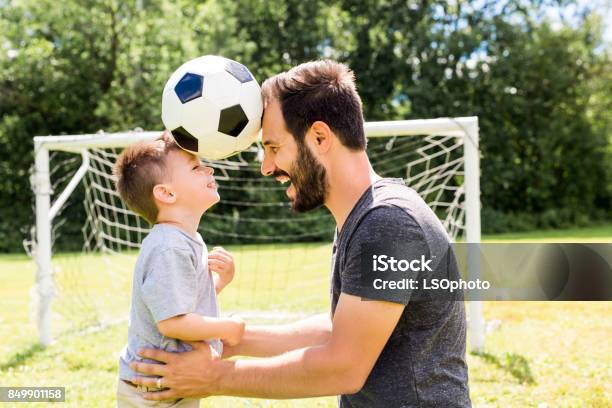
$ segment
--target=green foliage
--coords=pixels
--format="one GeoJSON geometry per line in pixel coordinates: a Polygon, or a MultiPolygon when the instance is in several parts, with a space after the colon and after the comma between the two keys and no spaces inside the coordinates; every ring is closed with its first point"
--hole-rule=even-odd
{"type": "Polygon", "coordinates": [[[601,57],[588,48],[588,38],[592,33],[588,26],[575,30],[565,29],[555,32],[545,23],[527,32],[503,23],[499,28],[502,38],[490,54],[505,61],[503,65],[495,64],[487,75],[493,104],[483,104],[482,136],[488,138],[483,145],[483,174],[492,174],[496,177],[483,177],[483,191],[489,192],[483,198],[483,206],[506,211],[520,211],[538,214],[557,208],[566,209],[573,213],[590,214],[598,202],[602,204],[605,193],[606,147],[609,143],[607,134],[594,129],[587,116],[590,94],[588,85],[593,76],[593,67],[601,63],[601,57]],[[503,120],[489,121],[501,110],[506,115],[503,120]],[[504,127],[497,132],[501,123],[504,127]]]}
{"type": "MultiPolygon", "coordinates": [[[[160,93],[166,79],[182,62],[201,54],[221,54],[244,62],[260,80],[301,62],[324,57],[345,61],[355,70],[367,120],[476,115],[480,117],[482,185],[484,231],[510,231],[530,225],[554,227],[591,222],[612,211],[612,61],[609,45],[602,43],[602,22],[593,5],[578,5],[572,22],[553,25],[546,16],[548,11],[564,9],[577,2],[545,0],[461,1],[331,0],[285,0],[232,2],[224,0],[193,1],[145,0],[136,2],[23,0],[2,2],[0,9],[0,198],[0,251],[17,251],[32,219],[29,168],[33,160],[32,136],[124,130],[137,127],[160,129],[160,93]]],[[[78,214],[68,225],[78,232],[78,214]]]]}

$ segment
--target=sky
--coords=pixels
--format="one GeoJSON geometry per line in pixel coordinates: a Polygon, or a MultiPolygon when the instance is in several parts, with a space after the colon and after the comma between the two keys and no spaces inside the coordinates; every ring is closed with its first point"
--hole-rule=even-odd
{"type": "MultiPolygon", "coordinates": [[[[612,0],[578,0],[577,5],[580,10],[586,7],[596,10],[604,17],[604,32],[603,36],[604,40],[607,44],[612,45],[612,0]]],[[[576,11],[576,6],[568,6],[565,9],[564,17],[569,21],[573,21],[572,14],[576,11]]],[[[558,18],[559,12],[559,8],[555,7],[551,7],[546,15],[554,20],[558,18]]]]}
{"type": "Polygon", "coordinates": [[[612,7],[608,7],[608,9],[605,20],[606,24],[606,30],[604,34],[605,39],[608,44],[612,44],[612,7]]]}

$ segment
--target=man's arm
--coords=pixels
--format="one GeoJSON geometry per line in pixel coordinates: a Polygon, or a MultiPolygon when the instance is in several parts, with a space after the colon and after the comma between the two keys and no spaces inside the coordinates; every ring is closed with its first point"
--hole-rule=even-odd
{"type": "MultiPolygon", "coordinates": [[[[145,394],[147,399],[158,400],[177,397],[220,395],[266,398],[298,398],[328,395],[348,394],[356,392],[362,387],[399,319],[404,308],[401,304],[382,301],[362,301],[360,297],[344,294],[340,296],[333,321],[333,328],[329,339],[325,344],[293,350],[279,356],[255,360],[211,360],[210,348],[198,347],[190,352],[180,354],[148,349],[141,351],[140,356],[164,362],[166,364],[148,364],[140,362],[131,363],[132,369],[146,374],[162,376],[162,385],[171,389],[165,391],[145,394]]],[[[156,379],[139,377],[132,380],[137,384],[154,386],[156,379]]]]}
{"type": "Polygon", "coordinates": [[[157,325],[159,332],[164,336],[186,341],[192,341],[216,339],[222,339],[230,344],[235,344],[239,342],[244,332],[245,326],[244,322],[237,318],[220,318],[203,316],[193,313],[181,315],[160,321],[157,325]]]}
{"type": "Polygon", "coordinates": [[[329,314],[320,314],[299,321],[283,325],[263,326],[247,326],[243,337],[240,343],[235,346],[224,347],[223,354],[223,358],[239,355],[241,356],[268,357],[278,355],[293,350],[309,346],[320,345],[325,343],[329,340],[332,330],[332,323],[329,314]]]}

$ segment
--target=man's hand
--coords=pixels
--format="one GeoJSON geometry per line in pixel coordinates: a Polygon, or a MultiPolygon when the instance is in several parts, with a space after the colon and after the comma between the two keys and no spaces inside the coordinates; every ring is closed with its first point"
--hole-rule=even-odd
{"type": "Polygon", "coordinates": [[[224,344],[228,346],[235,346],[240,343],[245,331],[245,322],[241,319],[237,317],[230,317],[225,330],[225,334],[221,338],[224,344]]]}
{"type": "Polygon", "coordinates": [[[218,293],[233,280],[235,271],[234,259],[232,255],[222,247],[214,247],[208,256],[208,266],[210,271],[216,273],[215,286],[216,292],[218,293]]]}
{"type": "MultiPolygon", "coordinates": [[[[205,397],[214,394],[218,381],[211,367],[219,357],[215,351],[205,342],[188,342],[192,347],[192,351],[181,353],[172,353],[157,349],[143,349],[139,351],[139,355],[145,358],[158,361],[165,364],[152,364],[141,362],[131,362],[130,369],[148,375],[161,376],[161,384],[163,388],[170,388],[164,391],[144,393],[144,398],[150,400],[162,400],[183,397],[205,397]]],[[[136,377],[131,379],[133,383],[150,387],[157,387],[157,377],[136,377]]]]}

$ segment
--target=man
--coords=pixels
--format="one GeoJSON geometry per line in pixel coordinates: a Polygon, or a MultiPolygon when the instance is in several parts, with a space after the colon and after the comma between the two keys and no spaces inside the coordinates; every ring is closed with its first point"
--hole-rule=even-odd
{"type": "MultiPolygon", "coordinates": [[[[266,104],[263,122],[263,141],[265,156],[261,169],[263,174],[289,184],[287,194],[295,211],[306,211],[325,205],[334,216],[337,226],[333,249],[331,314],[318,316],[292,324],[273,327],[248,326],[241,343],[233,348],[226,348],[223,357],[234,355],[255,356],[265,358],[233,361],[218,359],[206,345],[194,344],[193,351],[177,354],[145,349],[140,355],[166,364],[132,363],[136,371],[162,378],[135,378],[134,382],[143,385],[168,387],[166,391],[148,394],[148,398],[156,400],[177,397],[220,395],[269,398],[297,398],[339,394],[340,407],[470,407],[465,358],[465,312],[461,299],[433,299],[421,290],[374,290],[369,268],[374,256],[430,260],[437,260],[434,274],[456,273],[456,262],[447,256],[449,240],[439,220],[418,195],[399,180],[383,179],[374,172],[367,157],[361,101],[356,91],[353,74],[346,66],[332,61],[318,61],[303,64],[267,80],[262,87],[266,104]]],[[[410,278],[422,277],[424,272],[409,271],[410,278]]]]}

